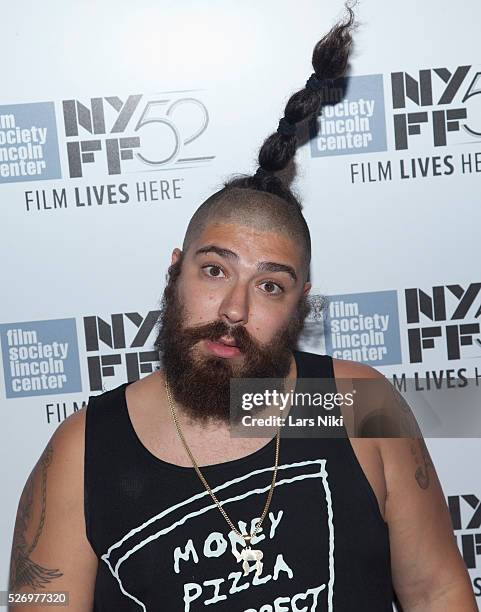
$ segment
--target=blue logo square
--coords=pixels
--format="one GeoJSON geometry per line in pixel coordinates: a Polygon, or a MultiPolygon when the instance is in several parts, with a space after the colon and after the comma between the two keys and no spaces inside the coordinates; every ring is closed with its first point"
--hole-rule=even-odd
{"type": "Polygon", "coordinates": [[[345,155],[386,151],[387,147],[385,108],[383,74],[354,76],[336,80],[334,84],[321,90],[323,101],[322,113],[310,124],[310,145],[312,157],[319,157],[339,155],[345,155]]]}
{"type": "Polygon", "coordinates": [[[0,106],[0,183],[35,181],[61,178],[61,172],[54,102],[42,102],[0,106]]]}
{"type": "Polygon", "coordinates": [[[326,352],[336,358],[351,360],[366,363],[373,366],[380,365],[390,365],[402,363],[397,291],[392,290],[387,291],[369,292],[328,296],[329,302],[324,320],[324,330],[326,341],[326,352]]]}
{"type": "Polygon", "coordinates": [[[72,393],[82,391],[76,322],[74,318],[63,319],[0,324],[0,337],[2,352],[6,394],[6,398],[26,397],[72,393]]]}

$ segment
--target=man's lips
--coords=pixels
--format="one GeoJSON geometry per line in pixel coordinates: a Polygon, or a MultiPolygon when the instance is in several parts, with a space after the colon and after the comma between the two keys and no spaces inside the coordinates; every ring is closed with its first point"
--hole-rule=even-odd
{"type": "Polygon", "coordinates": [[[237,356],[241,354],[240,350],[235,344],[235,340],[225,337],[221,337],[216,342],[205,338],[204,343],[207,349],[212,353],[217,356],[225,358],[229,358],[237,356]]]}
{"type": "Polygon", "coordinates": [[[230,346],[237,346],[235,339],[227,336],[223,336],[219,338],[217,342],[230,346]]]}

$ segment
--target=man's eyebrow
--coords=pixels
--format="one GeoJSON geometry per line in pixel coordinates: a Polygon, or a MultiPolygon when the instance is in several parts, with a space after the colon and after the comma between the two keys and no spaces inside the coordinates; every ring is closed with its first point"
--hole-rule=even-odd
{"type": "Polygon", "coordinates": [[[296,282],[297,280],[297,276],[294,268],[288,265],[275,262],[261,262],[257,265],[258,271],[275,272],[285,272],[290,275],[292,279],[296,282]]]}
{"type": "MultiPolygon", "coordinates": [[[[264,261],[257,264],[257,270],[264,272],[284,272],[290,275],[295,283],[297,280],[297,275],[293,267],[288,265],[276,262],[264,261]]],[[[232,250],[211,244],[200,248],[196,250],[195,255],[211,253],[215,253],[221,257],[229,259],[238,260],[239,256],[234,252],[232,250]]]]}
{"type": "Polygon", "coordinates": [[[217,254],[221,257],[238,260],[239,259],[238,255],[229,249],[224,248],[213,245],[209,245],[200,248],[195,252],[195,256],[196,255],[213,252],[217,254]]]}

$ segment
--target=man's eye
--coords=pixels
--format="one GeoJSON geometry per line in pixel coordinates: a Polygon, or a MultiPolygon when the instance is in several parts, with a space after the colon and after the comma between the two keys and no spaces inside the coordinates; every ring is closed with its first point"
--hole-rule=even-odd
{"type": "Polygon", "coordinates": [[[212,277],[220,277],[225,276],[221,267],[216,265],[207,265],[202,267],[204,271],[205,269],[207,276],[212,277]]]}
{"type": "Polygon", "coordinates": [[[285,290],[279,285],[271,281],[266,281],[259,286],[264,287],[264,291],[269,294],[274,295],[280,295],[285,290]]]}

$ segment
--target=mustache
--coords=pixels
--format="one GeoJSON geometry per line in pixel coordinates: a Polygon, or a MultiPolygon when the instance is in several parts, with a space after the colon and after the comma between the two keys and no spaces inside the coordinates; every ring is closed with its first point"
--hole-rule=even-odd
{"type": "Polygon", "coordinates": [[[224,336],[228,336],[234,339],[237,347],[242,352],[251,352],[254,350],[259,350],[259,346],[251,337],[248,331],[241,325],[235,326],[231,326],[221,320],[211,322],[198,326],[185,328],[183,332],[185,338],[189,345],[194,345],[199,341],[205,339],[216,341],[224,336]]]}

